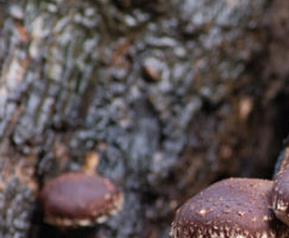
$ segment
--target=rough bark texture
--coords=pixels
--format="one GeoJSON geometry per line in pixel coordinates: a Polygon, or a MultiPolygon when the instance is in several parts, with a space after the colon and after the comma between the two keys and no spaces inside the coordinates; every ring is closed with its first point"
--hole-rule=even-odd
{"type": "Polygon", "coordinates": [[[138,237],[167,237],[172,216],[177,206],[204,186],[220,178],[234,175],[270,177],[274,160],[282,139],[288,131],[288,119],[284,116],[288,109],[288,39],[288,2],[277,0],[269,4],[266,0],[181,0],[134,1],[130,0],[69,1],[55,0],[45,1],[23,0],[1,3],[0,62],[0,119],[1,152],[0,175],[1,180],[0,207],[0,236],[5,238],[12,237],[61,237],[61,233],[42,224],[35,200],[39,190],[47,180],[66,171],[81,170],[87,153],[94,152],[100,159],[99,172],[115,181],[125,193],[125,204],[123,212],[104,225],[88,231],[76,231],[68,237],[115,237],[119,238],[138,237]]]}

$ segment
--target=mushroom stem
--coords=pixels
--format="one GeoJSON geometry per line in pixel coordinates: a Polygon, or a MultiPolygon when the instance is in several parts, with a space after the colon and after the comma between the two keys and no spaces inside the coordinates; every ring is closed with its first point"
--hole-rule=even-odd
{"type": "Polygon", "coordinates": [[[95,174],[97,168],[99,164],[99,157],[98,153],[94,152],[91,152],[87,154],[85,160],[84,168],[83,169],[84,173],[92,175],[95,174]]]}

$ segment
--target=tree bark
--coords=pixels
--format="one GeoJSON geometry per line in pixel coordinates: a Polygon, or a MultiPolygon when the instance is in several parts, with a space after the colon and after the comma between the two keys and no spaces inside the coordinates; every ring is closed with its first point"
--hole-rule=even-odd
{"type": "MultiPolygon", "coordinates": [[[[285,122],[280,124],[284,111],[288,111],[286,79],[288,72],[280,69],[286,68],[285,62],[278,63],[277,67],[270,67],[276,56],[274,46],[278,46],[272,28],[282,20],[271,21],[270,9],[281,9],[280,2],[276,1],[270,5],[264,0],[251,1],[215,0],[200,1],[188,0],[153,1],[107,0],[91,1],[87,0],[51,1],[22,0],[3,3],[0,14],[2,25],[0,35],[0,117],[1,155],[0,174],[1,182],[0,205],[0,237],[62,237],[59,233],[41,223],[36,200],[38,191],[50,179],[64,172],[81,170],[88,154],[92,153],[100,159],[99,172],[114,181],[125,193],[124,210],[105,225],[90,231],[90,237],[167,237],[171,220],[176,209],[183,201],[211,182],[226,176],[250,176],[269,177],[282,139],[288,131],[285,122]]],[[[283,43],[284,51],[289,46],[283,43]]]]}

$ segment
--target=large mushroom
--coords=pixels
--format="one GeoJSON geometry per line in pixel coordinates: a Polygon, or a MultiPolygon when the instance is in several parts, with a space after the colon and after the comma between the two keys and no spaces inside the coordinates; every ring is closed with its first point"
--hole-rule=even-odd
{"type": "Polygon", "coordinates": [[[227,179],[212,185],[192,198],[178,210],[172,226],[171,234],[173,238],[263,238],[281,238],[289,237],[289,229],[275,218],[273,212],[270,208],[271,200],[271,193],[273,184],[271,181],[258,179],[244,179],[236,178],[234,179],[227,179]]]}
{"type": "Polygon", "coordinates": [[[107,179],[97,175],[93,175],[77,172],[72,173],[72,172],[60,176],[52,180],[46,184],[39,197],[41,203],[44,211],[44,220],[49,224],[64,228],[91,226],[96,224],[105,222],[107,218],[117,213],[121,209],[123,200],[123,195],[117,187],[112,182],[107,179]]]}

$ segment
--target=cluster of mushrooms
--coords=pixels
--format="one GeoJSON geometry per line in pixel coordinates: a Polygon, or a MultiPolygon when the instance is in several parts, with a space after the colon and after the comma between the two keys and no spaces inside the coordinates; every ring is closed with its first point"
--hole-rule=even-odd
{"type": "MultiPolygon", "coordinates": [[[[272,181],[268,180],[248,178],[232,178],[223,180],[212,185],[195,196],[178,209],[174,220],[172,224],[171,235],[174,238],[289,238],[289,148],[284,153],[284,158],[279,171],[272,181]]],[[[45,222],[58,227],[67,229],[91,226],[104,222],[111,216],[116,214],[121,210],[123,202],[123,193],[109,180],[93,172],[97,164],[93,163],[92,169],[81,172],[72,172],[64,174],[54,179],[47,183],[41,192],[39,198],[43,208],[45,222]]]]}
{"type": "Polygon", "coordinates": [[[228,179],[215,183],[192,198],[179,208],[172,224],[171,235],[174,238],[289,238],[289,149],[286,149],[284,154],[285,158],[282,163],[279,171],[275,176],[272,181],[268,180],[244,178],[234,178],[228,179]]]}

